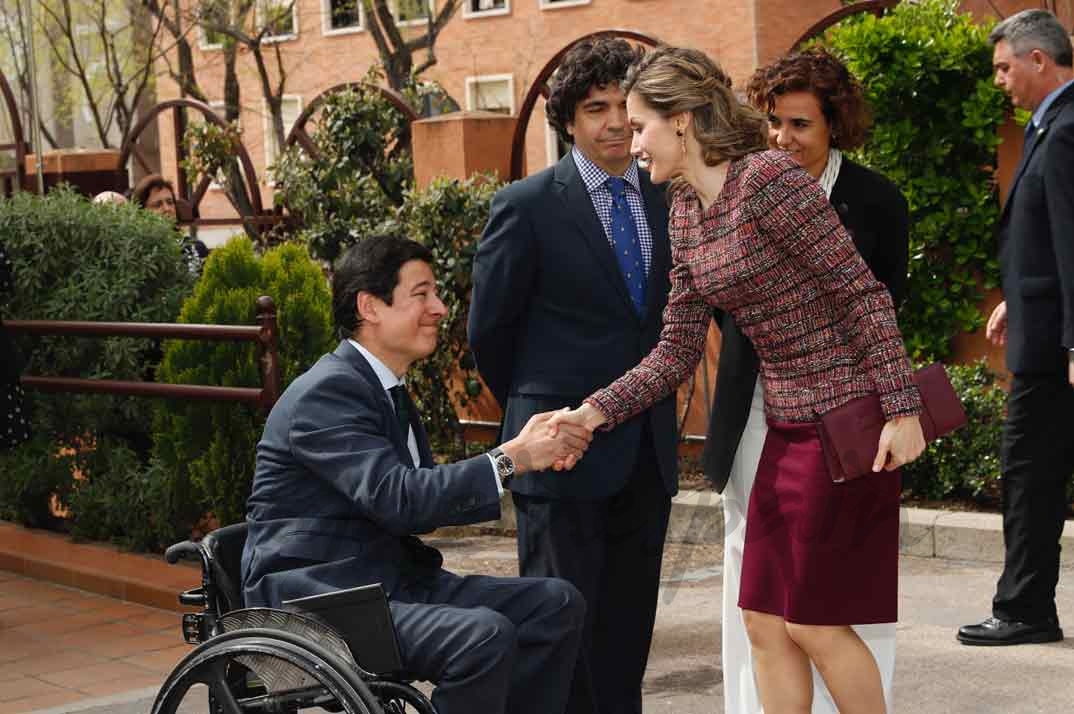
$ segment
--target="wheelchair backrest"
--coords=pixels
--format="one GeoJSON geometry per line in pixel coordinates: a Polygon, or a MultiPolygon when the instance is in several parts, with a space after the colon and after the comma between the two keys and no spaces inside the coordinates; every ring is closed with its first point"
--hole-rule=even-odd
{"type": "Polygon", "coordinates": [[[219,614],[243,608],[243,599],[241,585],[241,559],[247,535],[248,526],[244,521],[217,529],[206,535],[201,542],[201,546],[208,555],[211,571],[211,576],[217,590],[219,614]]]}

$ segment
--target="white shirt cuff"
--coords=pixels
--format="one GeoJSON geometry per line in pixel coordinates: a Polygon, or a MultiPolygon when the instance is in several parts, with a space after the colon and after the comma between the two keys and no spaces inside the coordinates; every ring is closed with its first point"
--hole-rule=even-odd
{"type": "Polygon", "coordinates": [[[499,496],[503,497],[504,489],[498,474],[498,470],[494,459],[491,454],[486,454],[492,468],[492,472],[497,490],[499,496]]]}

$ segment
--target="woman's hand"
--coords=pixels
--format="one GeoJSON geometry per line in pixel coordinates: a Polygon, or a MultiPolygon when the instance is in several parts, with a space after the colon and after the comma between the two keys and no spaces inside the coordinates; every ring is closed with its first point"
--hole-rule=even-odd
{"type": "Polygon", "coordinates": [[[894,470],[914,460],[923,453],[926,445],[918,416],[906,416],[894,418],[886,422],[881,433],[878,451],[873,463],[873,471],[878,472],[883,469],[890,471],[894,470]]]}
{"type": "MultiPolygon", "coordinates": [[[[565,408],[556,412],[547,423],[547,427],[554,436],[561,424],[580,427],[590,434],[597,428],[607,421],[606,417],[597,409],[588,403],[584,403],[576,409],[565,408]]],[[[552,467],[557,471],[572,469],[580,457],[571,456],[556,461],[552,467]]]]}

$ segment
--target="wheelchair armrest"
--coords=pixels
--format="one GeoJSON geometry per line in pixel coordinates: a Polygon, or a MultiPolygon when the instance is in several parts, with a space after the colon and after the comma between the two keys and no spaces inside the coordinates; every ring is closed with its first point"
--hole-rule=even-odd
{"type": "Polygon", "coordinates": [[[193,560],[195,555],[200,558],[200,553],[198,544],[188,540],[169,546],[166,550],[164,556],[166,561],[170,564],[174,564],[183,559],[189,559],[193,560]]]}
{"type": "Polygon", "coordinates": [[[203,586],[179,593],[178,598],[181,605],[193,607],[205,607],[207,601],[203,586]]]}

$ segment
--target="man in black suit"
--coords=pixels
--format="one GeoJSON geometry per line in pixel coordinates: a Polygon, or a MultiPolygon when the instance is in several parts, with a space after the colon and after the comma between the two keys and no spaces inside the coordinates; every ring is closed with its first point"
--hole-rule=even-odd
{"type": "MultiPolygon", "coordinates": [[[[559,137],[574,147],[558,164],[501,190],[494,198],[490,218],[476,255],[468,335],[480,373],[504,410],[503,437],[513,437],[533,414],[578,404],[595,389],[605,386],[633,367],[658,342],[668,292],[670,260],[666,198],[630,156],[631,133],[619,84],[637,53],[625,40],[604,38],[579,42],[564,56],[552,85],[546,111],[559,137]]],[[[586,626],[568,712],[630,714],[641,712],[641,686],[651,642],[670,499],[677,491],[676,434],[673,396],[615,430],[597,434],[587,455],[568,479],[540,470],[514,480],[510,488],[517,512],[520,571],[525,576],[562,576],[580,589],[587,602],[586,626]]]]}
{"type": "Polygon", "coordinates": [[[1008,645],[1062,640],[1054,598],[1060,562],[1060,540],[1066,512],[1066,485],[1074,470],[1074,289],[1074,75],[1070,37],[1054,15],[1044,10],[1025,10],[998,24],[989,37],[994,45],[995,82],[1010,96],[1014,105],[1032,112],[1021,159],[1001,216],[999,246],[1004,300],[990,316],[985,334],[996,344],[1006,343],[1006,366],[1013,373],[1001,453],[1003,478],[1005,563],[993,602],[993,617],[959,629],[958,640],[967,645],[1008,645]]]}
{"type": "Polygon", "coordinates": [[[534,415],[516,437],[487,453],[454,464],[435,466],[423,426],[402,380],[412,363],[433,353],[446,308],[437,295],[430,250],[413,241],[387,235],[365,239],[344,254],[333,277],[333,311],[344,340],[289,386],[269,415],[257,452],[257,462],[248,509],[249,534],[241,563],[246,606],[280,606],[281,601],[379,582],[387,593],[405,670],[438,685],[432,699],[440,714],[546,714],[564,711],[586,607],[577,589],[562,580],[458,576],[444,570],[440,553],[413,536],[441,526],[485,521],[499,517],[502,485],[515,475],[580,456],[590,440],[587,432],[559,429],[556,437],[546,424],[550,415],[534,415]]]}

